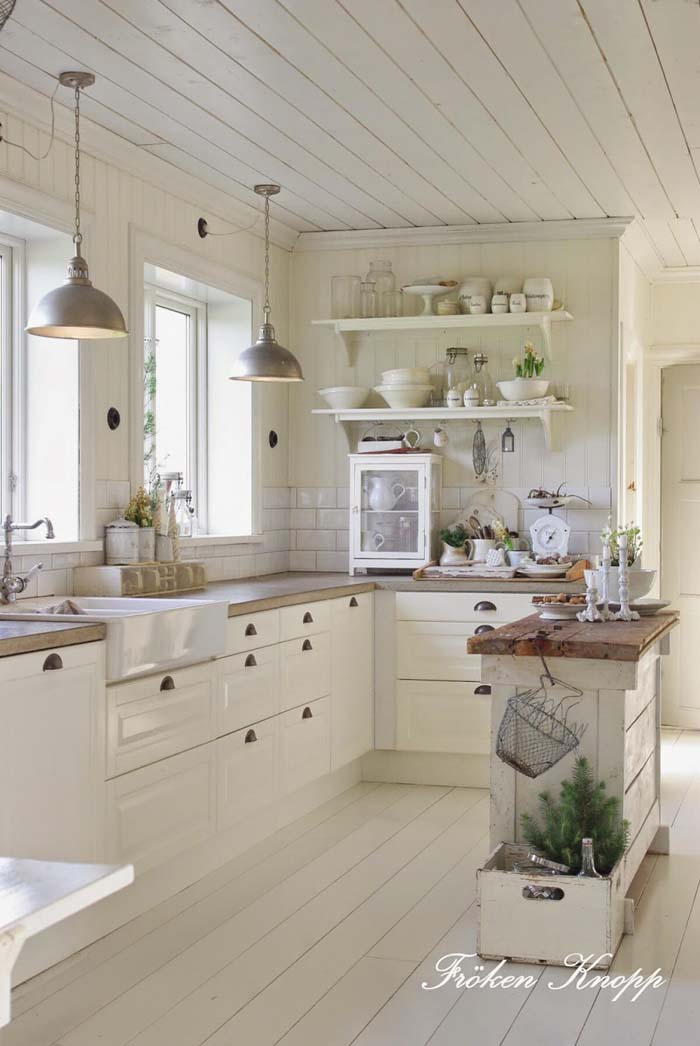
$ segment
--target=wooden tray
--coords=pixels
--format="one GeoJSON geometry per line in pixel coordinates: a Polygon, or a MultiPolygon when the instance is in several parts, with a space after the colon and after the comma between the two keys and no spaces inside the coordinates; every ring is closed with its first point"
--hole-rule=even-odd
{"type": "Polygon", "coordinates": [[[415,571],[412,576],[414,580],[432,580],[459,581],[477,579],[508,580],[515,580],[515,568],[509,567],[489,567],[482,563],[477,563],[469,560],[464,566],[454,567],[442,567],[435,561],[430,561],[415,571]]]}

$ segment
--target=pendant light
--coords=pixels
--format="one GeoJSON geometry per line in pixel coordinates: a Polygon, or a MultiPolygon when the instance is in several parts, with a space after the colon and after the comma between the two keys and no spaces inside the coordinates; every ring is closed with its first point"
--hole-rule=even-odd
{"type": "Polygon", "coordinates": [[[44,337],[72,339],[100,339],[125,337],[128,333],[121,310],[110,297],[93,286],[89,278],[88,265],[81,253],[82,236],[80,224],[80,91],[96,82],[94,74],[86,72],[66,72],[59,75],[60,83],[75,90],[75,230],[73,236],[75,255],[68,264],[66,276],[63,285],[49,292],[35,305],[25,329],[28,333],[44,337]]]}
{"type": "Polygon", "coordinates": [[[255,193],[265,198],[265,298],[263,310],[264,318],[260,328],[257,342],[244,350],[235,362],[231,380],[286,382],[296,382],[304,380],[301,367],[295,356],[276,341],[274,329],[270,322],[269,283],[269,215],[270,197],[280,192],[280,186],[273,184],[259,184],[254,186],[255,193]]]}

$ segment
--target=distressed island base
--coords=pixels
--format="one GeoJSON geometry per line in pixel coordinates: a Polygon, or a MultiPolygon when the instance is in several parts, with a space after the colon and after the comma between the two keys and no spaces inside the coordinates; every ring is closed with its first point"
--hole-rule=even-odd
{"type": "MultiPolygon", "coordinates": [[[[591,966],[608,967],[624,932],[633,932],[633,903],[624,899],[646,852],[669,853],[669,828],[660,824],[660,657],[668,652],[670,633],[678,622],[678,613],[670,612],[630,622],[581,623],[577,621],[545,622],[535,615],[468,639],[468,653],[481,655],[481,681],[491,686],[490,839],[492,854],[478,874],[479,954],[486,958],[512,958],[520,961],[567,965],[567,957],[575,953],[596,957],[591,966]],[[605,780],[607,793],[621,798],[622,816],[630,822],[630,846],[609,877],[600,880],[563,876],[547,879],[546,885],[556,885],[556,900],[533,898],[529,885],[545,885],[543,877],[508,870],[522,843],[521,814],[537,812],[539,793],[546,789],[558,796],[560,782],[569,777],[577,755],[586,756],[596,778],[605,780]],[[540,686],[547,669],[562,683],[583,692],[570,698],[568,721],[584,729],[578,747],[535,779],[508,766],[496,754],[497,735],[510,697],[540,686]]],[[[546,684],[555,698],[565,695],[566,687],[546,684]]]]}

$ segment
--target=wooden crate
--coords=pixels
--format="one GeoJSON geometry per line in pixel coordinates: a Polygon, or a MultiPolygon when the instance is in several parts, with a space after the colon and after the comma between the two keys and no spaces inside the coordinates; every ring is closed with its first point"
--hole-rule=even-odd
{"type": "Polygon", "coordinates": [[[618,862],[610,876],[600,880],[573,876],[546,876],[536,873],[519,874],[509,870],[514,860],[525,859],[530,848],[526,845],[501,843],[493,851],[483,867],[477,871],[477,902],[479,909],[477,951],[481,957],[555,965],[576,965],[566,958],[574,954],[593,957],[597,961],[587,964],[606,969],[610,964],[624,931],[624,907],[623,862],[618,862]],[[529,885],[559,887],[563,894],[560,900],[533,899],[523,895],[529,885]]]}

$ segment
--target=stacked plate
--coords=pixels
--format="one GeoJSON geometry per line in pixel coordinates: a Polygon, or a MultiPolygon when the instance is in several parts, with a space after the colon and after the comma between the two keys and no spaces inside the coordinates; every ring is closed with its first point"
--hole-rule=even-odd
{"type": "Polygon", "coordinates": [[[383,372],[381,385],[375,387],[375,391],[382,396],[391,409],[404,409],[419,408],[425,406],[432,390],[428,368],[415,367],[413,368],[399,368],[383,372]]]}

